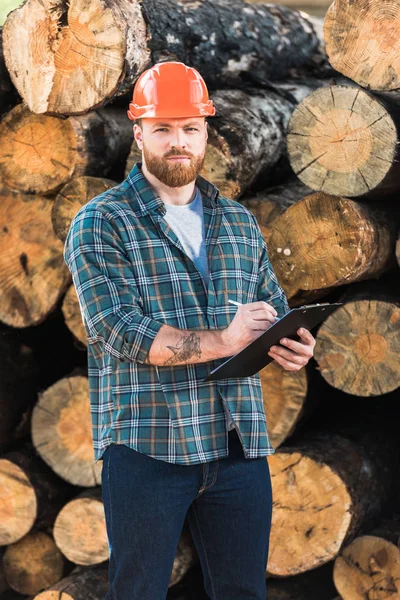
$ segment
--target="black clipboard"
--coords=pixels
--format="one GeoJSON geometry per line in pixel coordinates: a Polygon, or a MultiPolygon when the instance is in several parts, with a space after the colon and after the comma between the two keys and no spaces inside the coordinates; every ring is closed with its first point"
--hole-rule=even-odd
{"type": "Polygon", "coordinates": [[[323,303],[297,307],[292,309],[272,325],[259,337],[234,356],[229,358],[210,373],[203,381],[212,381],[229,378],[248,377],[254,375],[275,359],[267,354],[271,346],[279,344],[280,340],[284,337],[293,339],[297,341],[301,338],[296,334],[300,326],[310,330],[321,322],[344,303],[323,303]]]}

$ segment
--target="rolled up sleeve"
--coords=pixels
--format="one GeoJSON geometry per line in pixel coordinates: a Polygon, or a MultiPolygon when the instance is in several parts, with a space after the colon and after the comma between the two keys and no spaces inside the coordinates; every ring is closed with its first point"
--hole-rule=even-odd
{"type": "Polygon", "coordinates": [[[142,302],[133,273],[132,264],[128,258],[120,238],[109,220],[98,210],[85,207],[76,215],[71,224],[64,247],[64,259],[71,273],[78,298],[82,317],[89,344],[100,342],[105,352],[122,362],[133,362],[144,363],[154,339],[163,324],[143,314],[142,302]]]}

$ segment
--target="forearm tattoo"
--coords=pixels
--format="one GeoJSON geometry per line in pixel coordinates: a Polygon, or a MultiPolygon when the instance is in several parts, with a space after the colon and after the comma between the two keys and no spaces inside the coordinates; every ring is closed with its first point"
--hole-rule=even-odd
{"type": "Polygon", "coordinates": [[[164,362],[165,365],[172,365],[181,362],[190,360],[194,356],[200,359],[201,355],[200,342],[200,337],[194,333],[191,333],[188,338],[182,337],[177,346],[166,346],[175,354],[164,362]]]}

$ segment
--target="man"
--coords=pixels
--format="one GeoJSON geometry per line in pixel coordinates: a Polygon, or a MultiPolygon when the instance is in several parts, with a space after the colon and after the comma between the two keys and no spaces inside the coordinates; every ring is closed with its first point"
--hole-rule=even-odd
{"type": "MultiPolygon", "coordinates": [[[[102,490],[110,551],[108,600],[163,600],[166,595],[177,546],[186,515],[201,561],[207,593],[214,600],[266,599],[265,579],[272,506],[270,474],[266,456],[274,452],[269,440],[259,375],[204,383],[206,375],[226,358],[242,350],[288,310],[287,300],[268,260],[267,247],[253,214],[239,203],[221,196],[215,186],[200,176],[207,144],[207,117],[216,114],[204,81],[197,71],[179,62],[158,63],[138,78],[128,115],[134,123],[134,137],[142,154],[125,181],[87,203],[74,218],[65,245],[65,258],[73,277],[88,338],[88,363],[95,460],[103,459],[102,490]],[[239,302],[242,306],[233,306],[228,300],[239,302]]],[[[299,330],[300,342],[286,340],[270,353],[286,370],[300,370],[312,356],[315,340],[309,332],[299,330]]]]}

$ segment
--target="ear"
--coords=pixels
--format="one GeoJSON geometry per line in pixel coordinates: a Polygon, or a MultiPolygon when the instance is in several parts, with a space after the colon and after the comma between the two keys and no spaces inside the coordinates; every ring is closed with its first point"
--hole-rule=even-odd
{"type": "Polygon", "coordinates": [[[134,138],[139,149],[142,150],[143,148],[143,134],[142,130],[140,126],[134,123],[133,128],[134,138]]]}

